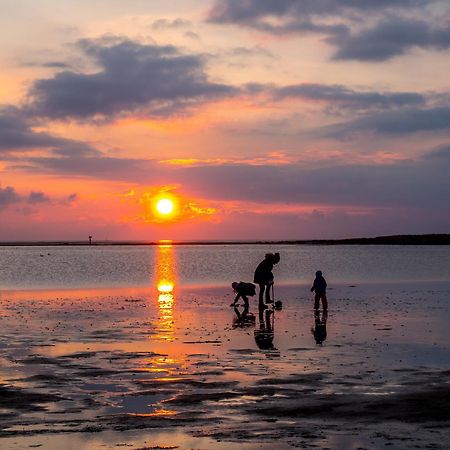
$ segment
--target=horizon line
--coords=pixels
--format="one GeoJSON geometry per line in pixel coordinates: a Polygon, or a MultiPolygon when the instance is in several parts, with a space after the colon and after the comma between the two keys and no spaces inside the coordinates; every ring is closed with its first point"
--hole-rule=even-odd
{"type": "Polygon", "coordinates": [[[413,244],[450,245],[450,234],[442,233],[434,233],[432,234],[419,234],[387,235],[372,237],[337,238],[331,239],[326,238],[318,239],[259,239],[251,240],[247,239],[239,240],[234,239],[202,240],[181,240],[161,239],[152,241],[150,240],[88,240],[62,240],[10,241],[0,241],[0,246],[97,246],[120,245],[146,245],[150,246],[165,245],[279,245],[283,245],[346,244],[413,244]]]}

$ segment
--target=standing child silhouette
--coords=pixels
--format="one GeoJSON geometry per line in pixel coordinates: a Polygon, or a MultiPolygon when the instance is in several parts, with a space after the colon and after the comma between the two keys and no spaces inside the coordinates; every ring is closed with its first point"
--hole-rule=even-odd
{"type": "Polygon", "coordinates": [[[318,270],[312,286],[311,288],[311,292],[315,292],[314,302],[314,309],[318,311],[320,301],[322,301],[322,306],[324,311],[327,311],[328,305],[326,293],[327,283],[320,270],[318,270]]]}

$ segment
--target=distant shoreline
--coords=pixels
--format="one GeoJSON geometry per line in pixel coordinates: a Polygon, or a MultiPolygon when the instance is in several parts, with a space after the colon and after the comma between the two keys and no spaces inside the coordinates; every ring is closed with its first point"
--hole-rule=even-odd
{"type": "Polygon", "coordinates": [[[164,244],[177,245],[450,245],[450,234],[425,234],[423,235],[399,235],[381,236],[369,238],[326,239],[302,240],[257,240],[229,241],[225,240],[217,241],[172,241],[168,240],[154,241],[100,241],[93,240],[90,244],[88,240],[84,241],[22,241],[0,242],[0,246],[96,246],[155,246],[164,244]]]}

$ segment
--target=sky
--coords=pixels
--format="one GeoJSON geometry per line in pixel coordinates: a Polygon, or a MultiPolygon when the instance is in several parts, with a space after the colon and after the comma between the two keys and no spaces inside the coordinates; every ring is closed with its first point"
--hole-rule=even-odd
{"type": "Polygon", "coordinates": [[[446,0],[131,0],[0,0],[0,192],[0,241],[77,240],[176,240],[321,239],[450,232],[450,3],[446,0]],[[164,197],[174,201],[174,213],[164,216],[156,212],[155,202],[164,197]]]}

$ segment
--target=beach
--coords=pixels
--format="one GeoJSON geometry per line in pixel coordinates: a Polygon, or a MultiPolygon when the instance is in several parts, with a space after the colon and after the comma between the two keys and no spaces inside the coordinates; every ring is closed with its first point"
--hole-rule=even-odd
{"type": "Polygon", "coordinates": [[[0,450],[279,450],[300,448],[331,450],[450,450],[450,0],[88,0],[0,0],[0,378],[0,450]]]}
{"type": "Polygon", "coordinates": [[[0,298],[1,356],[0,447],[9,449],[30,448],[60,449],[129,448],[135,449],[180,448],[228,449],[239,448],[393,448],[445,448],[449,439],[450,388],[449,315],[450,282],[391,283],[337,284],[329,290],[330,307],[326,320],[327,339],[317,345],[313,332],[317,323],[309,286],[304,284],[275,286],[275,298],[283,302],[283,309],[259,315],[256,298],[250,298],[249,314],[242,319],[243,306],[235,310],[229,307],[233,295],[229,286],[176,287],[166,283],[150,288],[27,290],[2,291],[0,298]],[[273,345],[259,345],[262,332],[273,345]]]}

